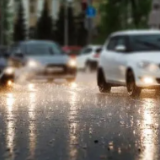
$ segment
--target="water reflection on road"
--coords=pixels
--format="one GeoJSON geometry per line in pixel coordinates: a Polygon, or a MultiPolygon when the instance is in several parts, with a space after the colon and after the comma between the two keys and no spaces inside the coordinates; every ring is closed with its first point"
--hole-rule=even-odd
{"type": "Polygon", "coordinates": [[[35,98],[37,98],[35,93],[30,93],[29,102],[29,111],[28,109],[29,117],[29,141],[30,157],[32,159],[34,159],[36,144],[36,135],[35,131],[36,129],[35,118],[36,114],[35,116],[36,112],[35,114],[36,101],[37,99],[35,98]]]}
{"type": "Polygon", "coordinates": [[[153,160],[157,159],[156,155],[158,151],[158,146],[157,144],[158,140],[158,136],[156,131],[157,129],[157,124],[158,122],[156,120],[154,111],[155,109],[155,100],[154,100],[150,98],[146,98],[144,102],[143,103],[142,121],[141,130],[141,142],[144,147],[144,151],[142,155],[142,160],[153,160]]]}
{"type": "Polygon", "coordinates": [[[15,134],[15,121],[16,121],[14,117],[13,110],[15,100],[13,94],[9,93],[8,93],[6,99],[7,114],[6,127],[6,148],[8,152],[9,155],[10,153],[10,158],[13,159],[14,159],[14,150],[15,142],[14,144],[15,134]]]}
{"type": "Polygon", "coordinates": [[[0,160],[24,160],[22,159],[42,160],[46,159],[51,160],[82,160],[112,159],[123,160],[133,159],[140,160],[156,160],[160,159],[160,150],[159,143],[160,131],[159,127],[160,123],[159,106],[160,98],[154,97],[152,93],[146,92],[148,94],[143,96],[139,99],[128,98],[125,88],[113,89],[111,94],[100,94],[95,86],[96,84],[93,77],[86,77],[82,75],[76,83],[58,85],[45,83],[26,86],[27,89],[23,86],[11,92],[0,92],[0,126],[5,129],[0,134],[0,139],[5,138],[5,143],[0,142],[0,160]],[[85,77],[88,82],[80,81],[85,77]],[[17,155],[17,147],[20,151],[17,155]]]}
{"type": "MultiPolygon", "coordinates": [[[[78,144],[78,126],[77,117],[78,111],[78,107],[76,101],[77,103],[77,93],[75,92],[71,92],[70,95],[69,104],[70,102],[70,109],[68,117],[69,117],[70,124],[69,129],[70,129],[69,132],[69,154],[70,158],[68,159],[72,160],[76,160],[77,158],[77,154],[78,150],[76,145],[78,144]]],[[[72,84],[71,88],[72,86],[73,90],[76,86],[76,84],[72,84]]]]}

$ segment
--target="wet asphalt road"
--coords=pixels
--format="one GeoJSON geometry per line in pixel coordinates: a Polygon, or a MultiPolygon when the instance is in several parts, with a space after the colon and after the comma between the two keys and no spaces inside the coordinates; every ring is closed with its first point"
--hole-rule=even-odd
{"type": "Polygon", "coordinates": [[[69,84],[65,83],[41,83],[37,82],[33,84],[15,84],[13,91],[0,91],[0,160],[102,160],[100,159],[109,160],[160,160],[160,96],[155,96],[154,91],[144,91],[140,99],[132,99],[128,97],[125,89],[123,88],[113,89],[111,94],[100,94],[96,86],[95,74],[90,74],[80,73],[77,78],[76,83],[69,84]]]}

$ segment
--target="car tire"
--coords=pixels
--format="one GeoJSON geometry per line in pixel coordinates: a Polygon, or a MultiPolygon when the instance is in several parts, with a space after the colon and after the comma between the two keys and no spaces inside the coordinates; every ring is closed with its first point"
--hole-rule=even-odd
{"type": "Polygon", "coordinates": [[[109,93],[111,90],[111,85],[110,84],[106,82],[103,71],[102,69],[98,69],[97,78],[97,84],[99,88],[99,91],[102,93],[109,93]]]}
{"type": "Polygon", "coordinates": [[[131,71],[128,71],[127,76],[127,87],[128,95],[131,97],[136,98],[134,97],[139,97],[141,93],[141,89],[140,88],[136,86],[135,79],[133,71],[129,70],[131,71]]]}

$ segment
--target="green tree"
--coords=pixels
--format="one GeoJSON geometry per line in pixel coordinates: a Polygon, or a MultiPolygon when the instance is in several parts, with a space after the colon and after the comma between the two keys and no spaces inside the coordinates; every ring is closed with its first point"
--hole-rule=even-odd
{"type": "Polygon", "coordinates": [[[67,8],[67,13],[69,14],[65,14],[65,9],[66,9],[64,5],[63,4],[60,8],[60,10],[57,21],[56,22],[56,38],[57,42],[61,44],[62,45],[64,45],[65,27],[66,23],[65,25],[65,18],[67,18],[68,22],[68,31],[67,29],[68,35],[68,45],[74,45],[75,43],[75,37],[76,31],[75,22],[75,18],[73,14],[73,7],[69,5],[67,8]]]}
{"type": "Polygon", "coordinates": [[[17,19],[16,19],[14,27],[14,36],[13,34],[14,40],[15,42],[25,40],[26,36],[26,28],[24,16],[24,9],[22,3],[22,2],[19,3],[18,12],[17,19]]]}
{"type": "Polygon", "coordinates": [[[59,44],[64,45],[64,36],[65,32],[64,31],[65,27],[64,29],[65,25],[65,9],[64,5],[61,5],[60,10],[58,15],[58,19],[57,19],[55,27],[56,27],[56,40],[59,44]]]}
{"type": "Polygon", "coordinates": [[[13,6],[10,6],[10,4],[11,4],[9,0],[0,0],[0,8],[1,8],[0,12],[1,20],[0,18],[1,28],[1,44],[6,45],[8,45],[13,42],[12,41],[13,24],[13,6]]]}
{"type": "Polygon", "coordinates": [[[101,6],[100,4],[101,19],[100,30],[100,34],[103,35],[98,38],[102,40],[102,43],[110,33],[120,30],[130,29],[147,28],[148,26],[148,16],[150,11],[151,5],[151,0],[104,0],[104,2],[101,6]]]}
{"type": "Polygon", "coordinates": [[[101,26],[101,31],[107,34],[105,36],[115,31],[122,29],[122,8],[123,6],[119,0],[106,0],[106,3],[102,5],[100,9],[101,11],[102,16],[101,23],[102,21],[101,26]]]}
{"type": "Polygon", "coordinates": [[[136,28],[142,28],[147,27],[148,19],[148,17],[151,7],[152,0],[144,0],[146,1],[140,0],[128,0],[128,3],[130,3],[132,10],[132,16],[135,29],[136,28]]]}
{"type": "Polygon", "coordinates": [[[36,38],[38,39],[49,40],[53,39],[53,21],[52,16],[51,18],[48,8],[48,4],[46,0],[44,3],[44,7],[42,13],[42,14],[37,23],[37,29],[36,38]]]}

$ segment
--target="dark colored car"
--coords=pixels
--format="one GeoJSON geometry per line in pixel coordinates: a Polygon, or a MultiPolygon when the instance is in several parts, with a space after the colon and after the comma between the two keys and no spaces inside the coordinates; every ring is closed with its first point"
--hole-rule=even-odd
{"type": "Polygon", "coordinates": [[[30,41],[25,41],[15,44],[17,45],[12,46],[11,56],[10,60],[13,66],[18,67],[23,67],[27,68],[29,74],[29,78],[38,79],[48,79],[49,81],[60,78],[65,79],[68,81],[74,81],[76,77],[76,60],[71,58],[67,55],[66,54],[57,43],[49,41],[43,41],[34,40],[30,41]]]}

